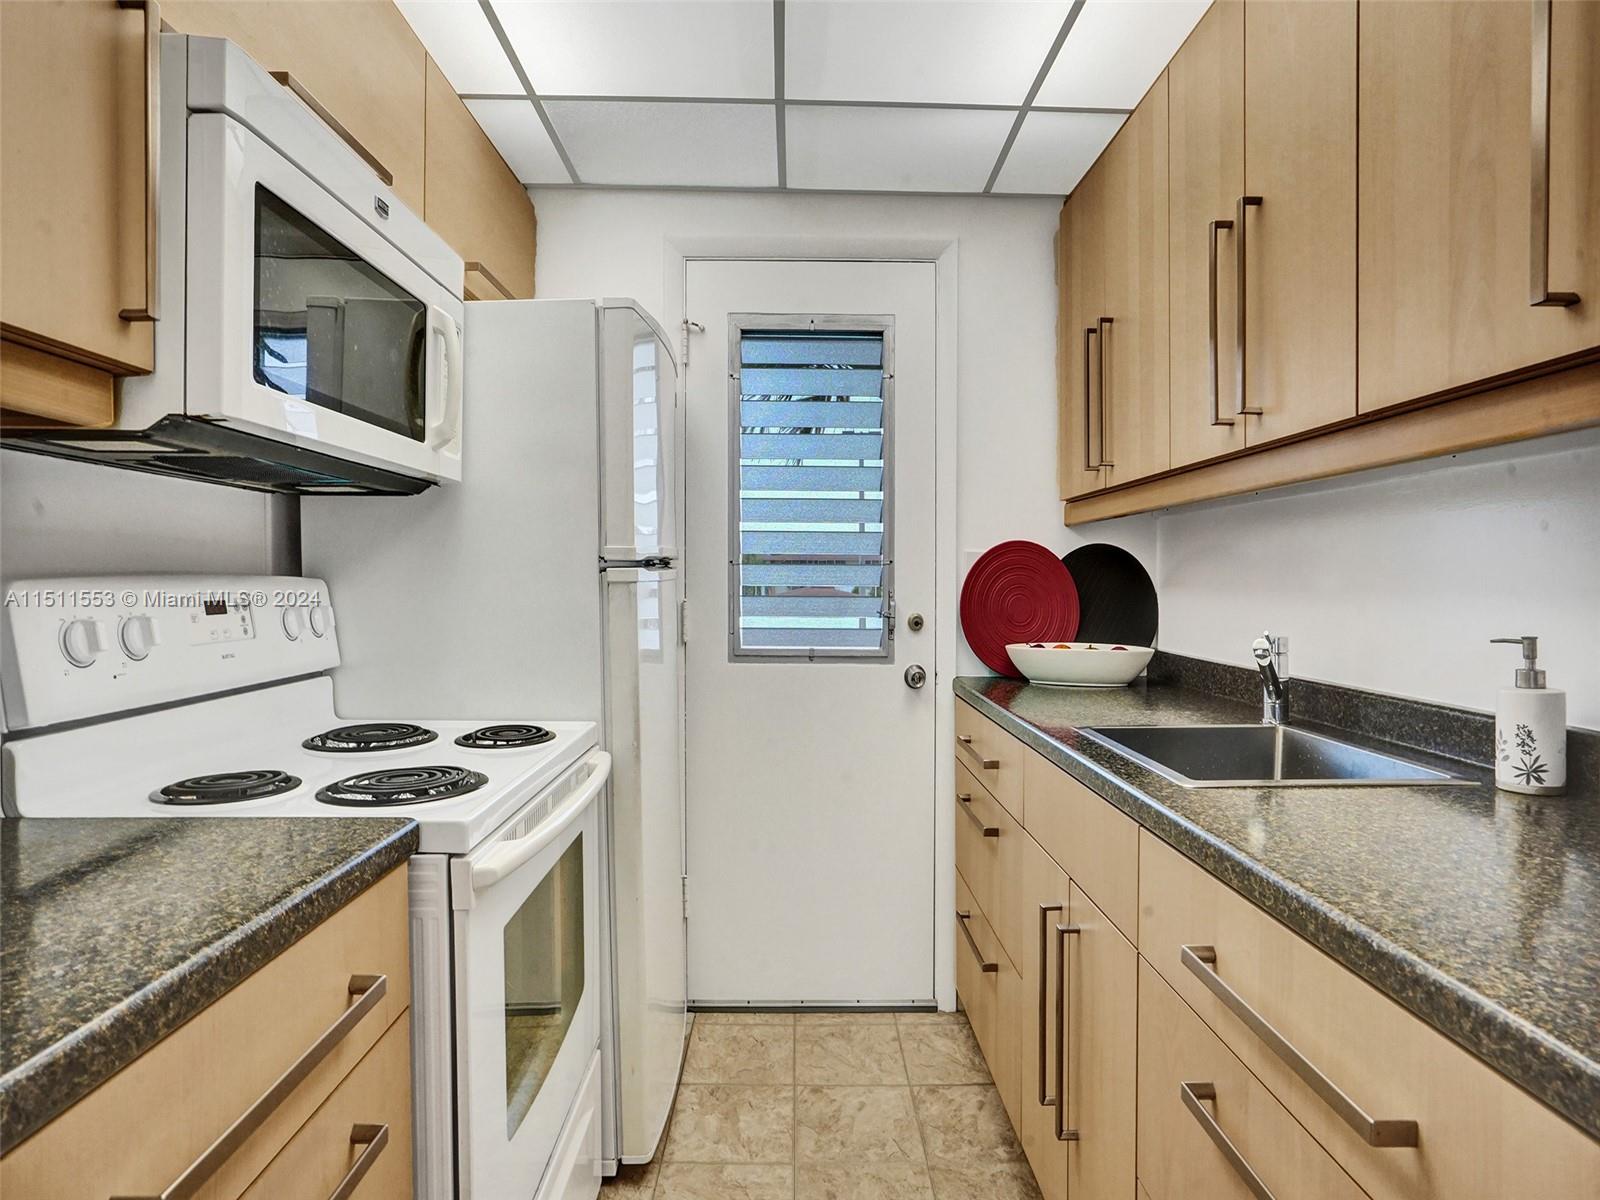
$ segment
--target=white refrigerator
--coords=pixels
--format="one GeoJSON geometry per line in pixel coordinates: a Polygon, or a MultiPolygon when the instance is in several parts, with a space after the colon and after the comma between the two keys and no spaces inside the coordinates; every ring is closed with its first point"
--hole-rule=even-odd
{"type": "Polygon", "coordinates": [[[605,889],[614,969],[602,973],[610,1094],[606,1104],[605,1159],[649,1161],[661,1138],[680,1073],[687,1029],[683,817],[679,421],[676,364],[663,330],[632,300],[471,302],[466,306],[462,481],[409,497],[304,498],[301,525],[303,570],[328,581],[339,616],[343,663],[333,678],[340,713],[432,713],[465,720],[597,719],[615,765],[605,819],[610,850],[605,889]]]}

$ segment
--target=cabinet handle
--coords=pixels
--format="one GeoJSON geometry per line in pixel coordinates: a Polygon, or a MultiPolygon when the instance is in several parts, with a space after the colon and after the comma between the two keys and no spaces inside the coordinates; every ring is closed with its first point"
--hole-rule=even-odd
{"type": "Polygon", "coordinates": [[[1183,965],[1202,982],[1213,995],[1290,1068],[1370,1146],[1384,1148],[1418,1146],[1418,1123],[1414,1120],[1376,1120],[1369,1115],[1303,1055],[1222,979],[1215,969],[1217,955],[1214,946],[1183,945],[1180,956],[1183,965]]]}
{"type": "Polygon", "coordinates": [[[187,1200],[197,1194],[206,1182],[267,1120],[296,1088],[385,997],[388,977],[381,975],[353,975],[348,982],[348,994],[357,998],[280,1077],[167,1188],[156,1196],[114,1196],[111,1200],[187,1200]]]}
{"type": "Polygon", "coordinates": [[[305,104],[372,169],[385,186],[393,186],[394,176],[378,158],[369,151],[297,78],[287,71],[271,71],[270,75],[305,104]]]}
{"type": "Polygon", "coordinates": [[[982,973],[998,973],[998,962],[986,961],[970,930],[968,923],[971,917],[970,911],[957,910],[956,915],[959,926],[971,951],[978,962],[982,973]]]}
{"type": "Polygon", "coordinates": [[[474,273],[481,276],[507,300],[515,299],[514,293],[496,276],[489,269],[485,264],[477,261],[465,261],[463,269],[464,274],[474,273]]]}
{"type": "Polygon", "coordinates": [[[1039,908],[1039,930],[1038,1044],[1037,1067],[1037,1082],[1038,1102],[1041,1107],[1049,1107],[1056,1103],[1055,1097],[1048,1094],[1046,1084],[1047,1058],[1047,976],[1049,932],[1049,914],[1064,912],[1062,904],[1049,905],[1041,904],[1039,908]]]}
{"type": "Polygon", "coordinates": [[[1055,1067],[1054,1131],[1057,1141],[1079,1141],[1079,1130],[1066,1128],[1067,1093],[1066,1089],[1068,1032],[1067,1023],[1067,937],[1081,933],[1080,927],[1068,924],[1059,924],[1055,926],[1058,954],[1057,990],[1055,1010],[1055,1029],[1057,1041],[1057,1051],[1055,1067]]]}
{"type": "Polygon", "coordinates": [[[983,837],[988,838],[998,838],[1001,832],[999,827],[986,825],[972,807],[972,797],[970,793],[957,793],[957,799],[963,810],[980,830],[983,837]]]}
{"type": "Polygon", "coordinates": [[[1106,385],[1105,363],[1106,337],[1105,330],[1114,323],[1112,317],[1106,316],[1097,319],[1099,334],[1097,338],[1097,353],[1099,377],[1099,411],[1100,415],[1099,456],[1101,466],[1115,466],[1114,461],[1107,456],[1107,447],[1108,407],[1106,385]]]}
{"type": "Polygon", "coordinates": [[[357,1187],[386,1148],[389,1140],[389,1133],[387,1124],[357,1124],[352,1127],[349,1140],[352,1146],[363,1146],[362,1151],[330,1197],[330,1200],[349,1200],[357,1187]]]}
{"type": "Polygon", "coordinates": [[[144,123],[145,178],[144,193],[145,292],[143,306],[119,310],[120,320],[131,322],[153,322],[159,319],[159,276],[158,231],[160,163],[160,125],[159,120],[161,29],[160,7],[156,0],[118,0],[118,8],[143,10],[145,57],[145,110],[144,123]]]}
{"type": "Polygon", "coordinates": [[[1000,764],[998,760],[985,758],[978,752],[973,743],[973,738],[969,735],[957,735],[958,748],[965,749],[972,757],[973,762],[978,765],[980,770],[989,771],[999,770],[1000,764]]]}
{"type": "Polygon", "coordinates": [[[1264,200],[1261,196],[1243,195],[1237,201],[1235,218],[1233,224],[1236,258],[1236,352],[1235,371],[1236,415],[1262,415],[1261,407],[1247,407],[1245,359],[1246,332],[1247,262],[1246,213],[1249,207],[1260,206],[1264,200]]]}
{"type": "Polygon", "coordinates": [[[1092,375],[1092,367],[1093,355],[1090,348],[1091,339],[1097,338],[1098,327],[1086,327],[1084,331],[1084,460],[1084,469],[1090,471],[1097,471],[1104,466],[1104,462],[1090,462],[1090,454],[1092,442],[1092,423],[1091,412],[1093,404],[1092,375]]]}
{"type": "Polygon", "coordinates": [[[1212,1082],[1180,1082],[1180,1095],[1185,1106],[1226,1160],[1231,1168],[1257,1200],[1275,1200],[1274,1195],[1249,1164],[1204,1104],[1216,1101],[1216,1089],[1212,1082]]]}
{"type": "Polygon", "coordinates": [[[1218,298],[1218,260],[1217,235],[1219,230],[1233,228],[1233,220],[1222,219],[1209,221],[1209,285],[1208,300],[1209,322],[1208,330],[1209,382],[1211,422],[1212,426],[1233,426],[1234,420],[1230,417],[1223,417],[1220,412],[1219,389],[1218,298]]]}
{"type": "Polygon", "coordinates": [[[1530,307],[1569,307],[1579,303],[1580,295],[1572,292],[1553,292],[1549,290],[1550,183],[1549,178],[1551,76],[1551,32],[1553,0],[1532,0],[1532,80],[1530,222],[1530,307]]]}

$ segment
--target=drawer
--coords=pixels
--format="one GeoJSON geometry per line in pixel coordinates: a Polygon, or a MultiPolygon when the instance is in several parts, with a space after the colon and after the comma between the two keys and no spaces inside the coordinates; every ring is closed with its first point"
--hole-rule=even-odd
{"type": "Polygon", "coordinates": [[[601,1056],[596,1050],[572,1113],[562,1131],[550,1165],[536,1195],[538,1200],[594,1200],[601,1186],[602,1122],[601,1056]]]}
{"type": "Polygon", "coordinates": [[[999,973],[1004,955],[967,882],[958,870],[956,877],[956,977],[958,996],[985,1057],[999,1060],[994,1031],[999,1018],[999,973]]]}
{"type": "Polygon", "coordinates": [[[1,1159],[0,1193],[46,1200],[59,1197],[159,1195],[317,1043],[332,1048],[273,1108],[259,1128],[228,1155],[195,1195],[206,1200],[234,1200],[253,1181],[409,1005],[407,868],[399,867],[1,1159]],[[352,1024],[335,1025],[360,1003],[350,989],[362,977],[384,976],[384,994],[352,1024]]]}
{"type": "Polygon", "coordinates": [[[1509,1197],[1571,1198],[1600,1196],[1600,1145],[1147,831],[1140,835],[1140,950],[1165,979],[1374,1200],[1505,1200],[1509,1197]],[[1387,1122],[1416,1121],[1417,1146],[1371,1146],[1352,1124],[1364,1114],[1387,1122]],[[1285,1043],[1346,1098],[1347,1116],[1336,1110],[1332,1090],[1300,1076],[1278,1047],[1285,1043]],[[1184,946],[1212,948],[1185,959],[1184,946]],[[1242,1014],[1242,1005],[1254,1011],[1261,1026],[1242,1014]]]}
{"type": "Polygon", "coordinates": [[[354,1183],[347,1195],[357,1200],[407,1200],[413,1193],[409,1014],[404,1012],[244,1193],[244,1200],[272,1200],[277,1197],[304,1196],[314,1200],[334,1196],[343,1183],[354,1183]]]}
{"type": "Polygon", "coordinates": [[[1139,964],[1138,1138],[1137,1177],[1151,1200],[1252,1200],[1257,1195],[1246,1182],[1246,1173],[1253,1172],[1269,1193],[1285,1200],[1365,1200],[1360,1189],[1145,961],[1139,964]]]}
{"type": "Polygon", "coordinates": [[[1019,823],[1025,821],[1022,761],[1026,746],[964,702],[958,701],[955,706],[956,757],[1019,823]]]}
{"type": "Polygon", "coordinates": [[[1021,826],[958,760],[956,767],[956,865],[972,891],[975,902],[989,922],[1013,966],[1021,961],[1027,925],[1020,911],[1024,832],[1021,826]]]}
{"type": "Polygon", "coordinates": [[[1132,942],[1137,937],[1139,848],[1139,825],[1036,751],[1024,749],[1024,787],[1029,799],[1026,812],[1028,831],[1132,942]]]}

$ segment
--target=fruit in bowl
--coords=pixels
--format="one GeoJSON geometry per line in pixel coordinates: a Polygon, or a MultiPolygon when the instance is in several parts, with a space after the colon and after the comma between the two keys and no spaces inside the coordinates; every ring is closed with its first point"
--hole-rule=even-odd
{"type": "Polygon", "coordinates": [[[1143,671],[1153,656],[1154,648],[1113,643],[1058,642],[1008,644],[1007,651],[1016,667],[1033,683],[1055,686],[1100,687],[1126,686],[1143,671]]]}

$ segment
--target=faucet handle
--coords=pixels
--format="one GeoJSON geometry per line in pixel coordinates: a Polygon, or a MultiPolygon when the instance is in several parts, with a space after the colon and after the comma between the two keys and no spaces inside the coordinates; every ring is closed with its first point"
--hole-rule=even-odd
{"type": "Polygon", "coordinates": [[[1280,662],[1288,647],[1288,640],[1286,636],[1275,636],[1265,630],[1262,635],[1252,643],[1252,654],[1258,663],[1264,664],[1270,661],[1280,662]]]}

